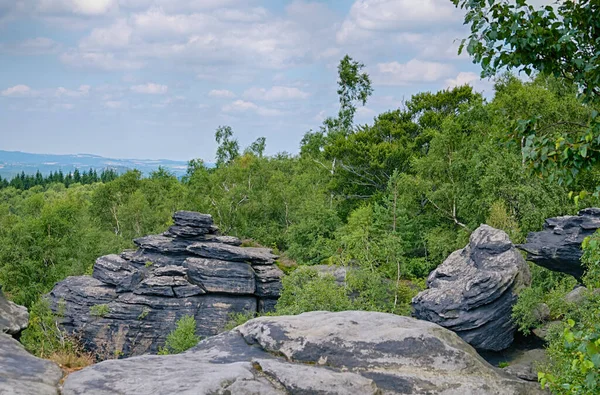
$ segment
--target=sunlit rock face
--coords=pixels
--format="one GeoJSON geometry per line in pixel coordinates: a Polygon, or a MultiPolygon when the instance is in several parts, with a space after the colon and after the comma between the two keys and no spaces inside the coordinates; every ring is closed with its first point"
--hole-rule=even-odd
{"type": "Polygon", "coordinates": [[[535,395],[544,393],[537,383],[531,383],[509,375],[491,366],[480,357],[475,350],[454,333],[435,324],[413,318],[375,312],[348,311],[339,313],[319,312],[306,313],[296,316],[261,317],[225,333],[206,339],[185,353],[171,356],[144,356],[128,359],[106,361],[67,376],[62,395],[94,394],[98,395],[121,394],[261,394],[271,395],[300,394],[346,395],[351,394],[399,394],[466,395],[498,394],[509,395],[535,395]]]}
{"type": "Polygon", "coordinates": [[[271,310],[280,294],[282,272],[275,264],[276,257],[269,249],[241,247],[241,241],[235,237],[219,235],[210,215],[184,211],[179,211],[173,215],[174,224],[165,234],[147,236],[134,240],[138,250],[100,257],[95,263],[92,276],[70,277],[56,285],[47,297],[63,328],[80,338],[85,347],[105,357],[138,355],[157,352],[176,325],[177,320],[186,315],[194,316],[198,325],[197,334],[203,337],[215,335],[221,330],[233,313],[260,312],[271,310]]]}
{"type": "Polygon", "coordinates": [[[464,248],[454,252],[428,277],[426,290],[418,294],[412,301],[415,317],[438,324],[456,333],[465,341],[477,349],[498,351],[509,347],[513,341],[515,326],[511,319],[512,309],[517,299],[517,292],[523,287],[529,285],[531,278],[528,266],[519,252],[511,242],[506,233],[483,224],[472,233],[469,244],[464,248]]]}

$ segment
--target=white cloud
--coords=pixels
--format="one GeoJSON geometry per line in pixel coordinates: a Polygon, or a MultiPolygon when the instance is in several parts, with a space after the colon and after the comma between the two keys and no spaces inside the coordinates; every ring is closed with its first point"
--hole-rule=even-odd
{"type": "Polygon", "coordinates": [[[17,86],[10,87],[6,89],[1,92],[1,95],[7,97],[29,97],[34,96],[38,93],[36,91],[32,90],[29,86],[25,85],[15,85],[17,86]]]}
{"type": "Polygon", "coordinates": [[[218,98],[233,98],[237,96],[231,91],[223,89],[224,90],[212,90],[207,94],[211,97],[218,98]]]}
{"type": "Polygon", "coordinates": [[[133,30],[124,19],[120,19],[110,26],[103,28],[96,28],[92,30],[89,36],[81,40],[79,47],[84,50],[87,49],[98,49],[100,48],[105,49],[126,48],[130,43],[130,41],[133,30]]]}
{"type": "Polygon", "coordinates": [[[91,89],[92,88],[88,85],[82,85],[76,90],[70,90],[63,87],[60,87],[56,89],[55,94],[56,97],[69,97],[76,98],[88,96],[91,89]]]}
{"type": "Polygon", "coordinates": [[[405,63],[392,62],[386,63],[378,63],[377,70],[373,77],[374,83],[380,85],[408,85],[418,83],[428,83],[438,81],[449,76],[453,71],[453,67],[449,64],[435,62],[423,61],[417,59],[413,59],[405,63]]]}
{"type": "Polygon", "coordinates": [[[493,84],[488,80],[482,80],[479,74],[471,72],[459,72],[455,78],[450,78],[446,80],[446,88],[452,88],[464,85],[468,85],[472,86],[475,91],[482,92],[491,93],[493,90],[493,84]]]}
{"type": "Polygon", "coordinates": [[[29,55],[46,54],[55,53],[59,49],[60,45],[55,41],[49,38],[43,37],[38,37],[34,38],[28,39],[19,42],[7,44],[8,43],[0,43],[0,52],[5,52],[13,54],[22,54],[29,55]]]}
{"type": "Polygon", "coordinates": [[[299,100],[309,98],[309,93],[303,91],[295,87],[277,86],[273,86],[272,88],[268,89],[254,87],[249,89],[244,92],[244,97],[255,100],[278,101],[299,100]]]}
{"type": "Polygon", "coordinates": [[[98,16],[107,14],[118,10],[118,0],[38,0],[36,10],[41,13],[56,14],[74,14],[86,16],[98,16]]]}
{"type": "Polygon", "coordinates": [[[154,83],[146,83],[148,84],[137,85],[130,87],[133,92],[144,94],[163,94],[167,93],[168,89],[168,86],[154,83]]]}
{"type": "Polygon", "coordinates": [[[233,102],[222,107],[222,111],[226,113],[245,113],[252,112],[257,114],[260,116],[277,116],[282,114],[282,112],[278,110],[259,106],[253,102],[241,100],[237,100],[233,102]]]}
{"type": "Polygon", "coordinates": [[[64,63],[78,67],[90,67],[97,68],[109,71],[118,70],[131,70],[143,68],[143,62],[136,60],[124,59],[116,57],[113,53],[91,52],[82,52],[72,51],[70,52],[64,53],[60,56],[60,60],[64,63]]]}
{"type": "Polygon", "coordinates": [[[106,101],[103,106],[109,109],[118,109],[126,107],[126,102],[120,101],[106,101]]]}
{"type": "Polygon", "coordinates": [[[347,42],[357,39],[364,39],[370,36],[370,33],[380,31],[392,31],[429,30],[433,28],[458,22],[461,15],[449,0],[356,0],[353,5],[348,16],[337,33],[337,40],[341,43],[347,42]]]}

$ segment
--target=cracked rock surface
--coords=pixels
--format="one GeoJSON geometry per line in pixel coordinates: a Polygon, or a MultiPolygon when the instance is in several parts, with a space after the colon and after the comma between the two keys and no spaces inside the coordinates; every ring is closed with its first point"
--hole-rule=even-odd
{"type": "Polygon", "coordinates": [[[465,341],[477,349],[497,351],[508,348],[513,342],[516,327],[511,318],[513,305],[517,302],[517,291],[530,284],[531,278],[529,268],[520,253],[511,242],[506,233],[483,224],[472,233],[469,244],[464,248],[454,252],[430,274],[427,280],[427,289],[416,296],[412,302],[415,317],[438,324],[456,333],[465,341]]]}
{"type": "Polygon", "coordinates": [[[267,248],[241,248],[241,241],[235,237],[219,235],[210,215],[181,210],[173,215],[174,225],[162,235],[152,235],[133,240],[139,248],[134,251],[125,251],[119,255],[108,255],[97,259],[91,276],[70,277],[58,283],[47,296],[52,309],[59,317],[59,323],[68,332],[80,338],[85,348],[106,357],[117,355],[125,357],[157,352],[183,315],[192,315],[197,321],[197,335],[205,337],[217,334],[230,318],[231,313],[272,311],[280,293],[282,272],[275,264],[277,257],[267,248]]]}
{"type": "Polygon", "coordinates": [[[474,349],[452,332],[432,323],[411,318],[381,313],[349,311],[340,313],[314,312],[294,316],[264,317],[252,320],[237,328],[202,341],[194,348],[182,354],[167,356],[143,356],[120,360],[109,360],[74,373],[67,377],[63,391],[64,395],[92,394],[96,395],[121,394],[278,394],[359,394],[532,395],[543,394],[538,385],[508,375],[484,361],[474,349]]]}

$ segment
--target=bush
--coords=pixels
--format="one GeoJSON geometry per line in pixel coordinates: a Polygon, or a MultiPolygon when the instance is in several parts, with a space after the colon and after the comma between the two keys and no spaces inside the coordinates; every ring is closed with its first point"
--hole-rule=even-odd
{"type": "Polygon", "coordinates": [[[230,314],[228,322],[223,326],[223,331],[229,331],[239,326],[256,317],[256,312],[242,312],[240,313],[234,313],[230,314]]]}
{"type": "Polygon", "coordinates": [[[351,309],[352,305],[344,287],[337,284],[333,275],[321,275],[315,270],[308,267],[301,267],[288,276],[284,277],[282,281],[283,285],[283,290],[276,307],[276,312],[281,315],[294,315],[312,311],[342,311],[351,309]]]}
{"type": "Polygon", "coordinates": [[[159,355],[177,354],[185,351],[197,345],[201,338],[195,334],[196,330],[196,319],[192,316],[184,316],[178,320],[176,329],[171,332],[167,337],[165,346],[160,348],[159,355]]]}

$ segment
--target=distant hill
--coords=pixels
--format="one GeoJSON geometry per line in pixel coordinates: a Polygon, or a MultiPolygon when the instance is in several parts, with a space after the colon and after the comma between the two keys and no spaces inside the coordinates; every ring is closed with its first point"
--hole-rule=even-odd
{"type": "Polygon", "coordinates": [[[75,170],[86,171],[90,169],[95,169],[99,171],[103,169],[110,168],[115,170],[120,173],[133,169],[139,170],[146,175],[155,170],[161,166],[179,177],[186,173],[187,165],[185,161],[133,159],[117,159],[105,158],[100,156],[87,154],[66,155],[36,154],[13,151],[6,151],[0,150],[0,176],[4,178],[10,178],[24,171],[27,174],[34,174],[38,170],[44,175],[60,170],[65,174],[75,170]]]}

